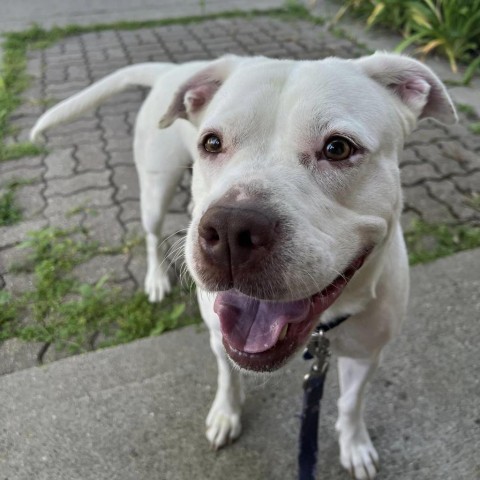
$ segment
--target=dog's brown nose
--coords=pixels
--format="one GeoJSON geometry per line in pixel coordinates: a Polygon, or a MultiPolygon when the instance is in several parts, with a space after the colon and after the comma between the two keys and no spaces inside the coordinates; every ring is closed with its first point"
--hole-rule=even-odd
{"type": "Polygon", "coordinates": [[[271,251],[275,240],[275,227],[277,223],[274,215],[267,210],[260,210],[250,203],[246,204],[242,203],[238,205],[214,205],[207,210],[200,221],[198,229],[201,250],[205,258],[230,276],[238,269],[254,267],[255,263],[271,251]]]}

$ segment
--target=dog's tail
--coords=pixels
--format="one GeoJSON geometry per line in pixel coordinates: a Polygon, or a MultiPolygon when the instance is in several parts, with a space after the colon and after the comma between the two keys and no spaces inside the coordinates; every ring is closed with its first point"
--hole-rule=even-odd
{"type": "Polygon", "coordinates": [[[170,69],[173,65],[166,63],[144,63],[122,68],[93,84],[84,90],[61,102],[44,113],[37,121],[30,134],[31,141],[34,142],[38,140],[40,134],[47,129],[66,121],[70,121],[76,118],[88,110],[98,105],[103,101],[114,94],[122,91],[130,86],[137,85],[151,87],[159,76],[170,69]]]}

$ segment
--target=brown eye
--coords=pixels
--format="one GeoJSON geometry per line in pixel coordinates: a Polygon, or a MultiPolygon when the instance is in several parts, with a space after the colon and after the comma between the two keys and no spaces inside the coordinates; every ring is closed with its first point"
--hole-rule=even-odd
{"type": "Polygon", "coordinates": [[[327,141],[323,150],[324,155],[328,160],[337,161],[343,160],[348,158],[353,153],[354,149],[352,145],[349,141],[344,138],[340,137],[332,137],[327,141]]]}
{"type": "Polygon", "coordinates": [[[206,151],[210,153],[217,153],[221,152],[222,148],[222,144],[220,138],[214,134],[210,134],[205,138],[203,142],[203,146],[206,151]]]}

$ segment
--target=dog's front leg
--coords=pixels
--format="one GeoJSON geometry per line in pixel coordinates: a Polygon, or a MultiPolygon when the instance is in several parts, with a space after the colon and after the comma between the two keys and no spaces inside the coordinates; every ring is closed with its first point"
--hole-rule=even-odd
{"type": "Polygon", "coordinates": [[[210,345],[217,361],[218,371],[216,395],[206,420],[206,435],[213,449],[218,449],[238,438],[241,432],[241,410],[244,398],[241,373],[233,367],[228,358],[222,343],[218,318],[213,309],[214,296],[197,289],[201,314],[210,331],[210,345]]]}
{"type": "Polygon", "coordinates": [[[355,480],[373,479],[377,473],[379,457],[370,439],[363,416],[364,404],[364,395],[367,382],[377,367],[379,354],[378,353],[367,359],[356,359],[345,357],[339,357],[338,364],[341,395],[338,402],[339,417],[335,427],[339,433],[340,459],[342,466],[348,470],[355,480]]]}
{"type": "Polygon", "coordinates": [[[160,131],[155,127],[152,132],[150,126],[141,128],[144,122],[141,112],[134,145],[136,166],[139,178],[142,222],[146,235],[147,261],[147,273],[145,279],[145,292],[151,302],[160,302],[170,291],[170,283],[165,262],[165,248],[161,241],[161,231],[163,222],[177,185],[190,162],[190,155],[186,147],[171,129],[160,131]]]}

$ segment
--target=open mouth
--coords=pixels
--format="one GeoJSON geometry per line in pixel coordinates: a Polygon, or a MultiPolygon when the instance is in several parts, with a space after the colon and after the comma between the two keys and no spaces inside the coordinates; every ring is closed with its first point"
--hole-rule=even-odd
{"type": "Polygon", "coordinates": [[[343,273],[325,288],[311,296],[300,300],[286,302],[264,301],[245,295],[234,289],[218,293],[214,305],[214,311],[219,316],[224,345],[228,354],[236,364],[245,369],[255,371],[272,371],[282,366],[289,357],[301,346],[305,343],[314,327],[319,316],[333,304],[355,273],[360,269],[371,250],[356,258],[343,273]]]}

